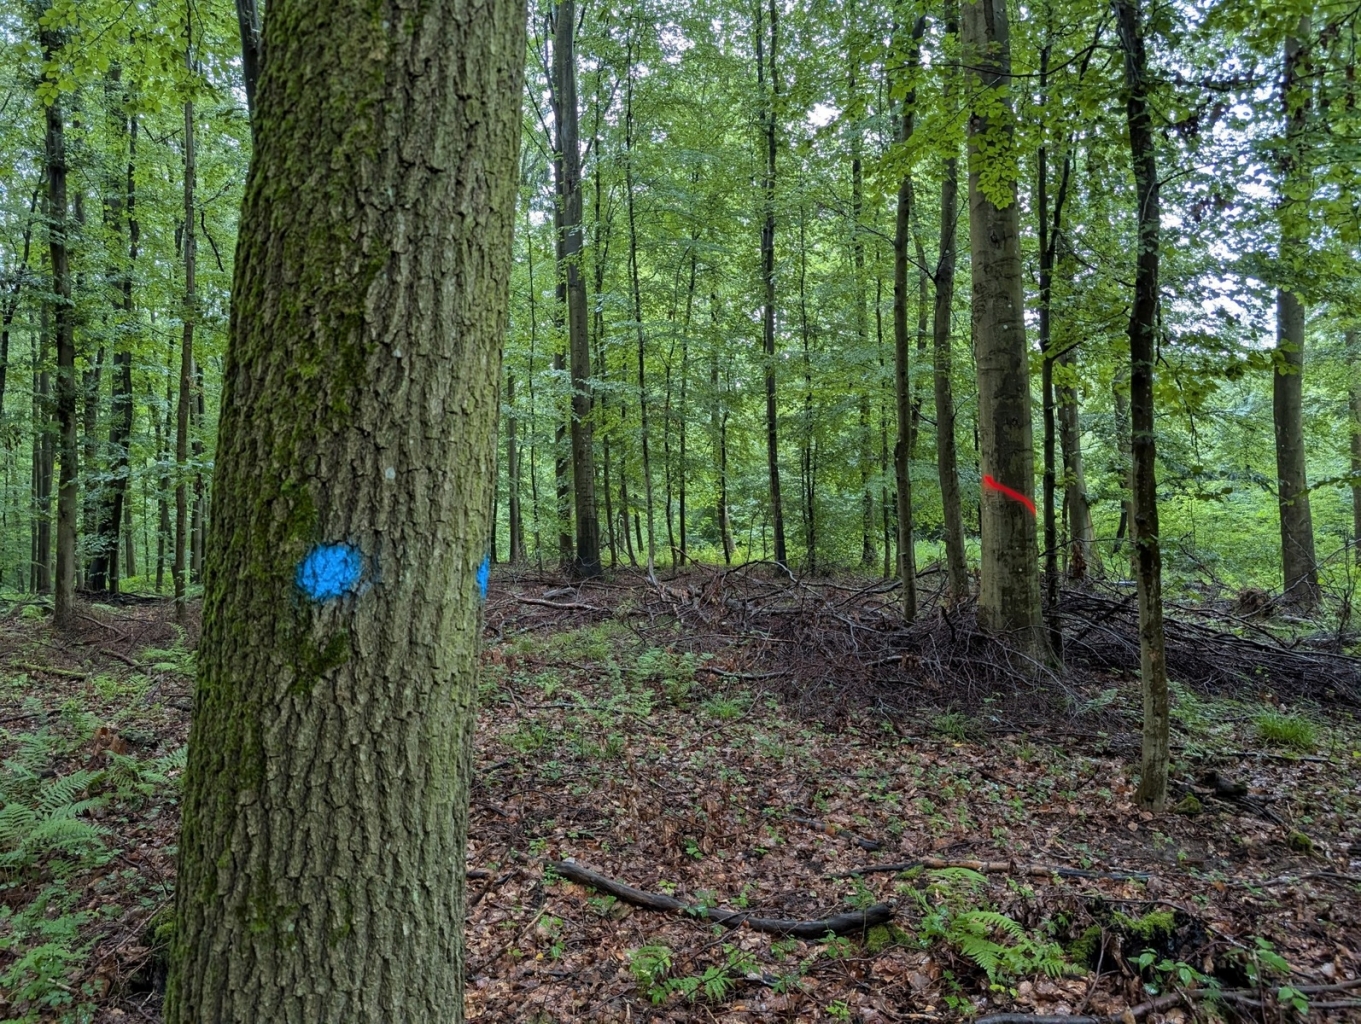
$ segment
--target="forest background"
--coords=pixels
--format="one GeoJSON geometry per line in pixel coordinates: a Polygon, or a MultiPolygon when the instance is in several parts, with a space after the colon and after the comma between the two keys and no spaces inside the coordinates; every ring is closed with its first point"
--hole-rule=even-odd
{"type": "MultiPolygon", "coordinates": [[[[906,190],[907,457],[916,566],[945,557],[937,375],[950,385],[962,526],[975,565],[981,481],[970,311],[968,211],[941,187],[962,150],[968,109],[947,9],[856,3],[584,5],[580,10],[532,10],[511,329],[506,339],[494,558],[554,565],[575,552],[571,392],[593,429],[590,471],[605,565],[781,558],[809,573],[858,565],[893,575],[898,532],[894,374],[894,256],[900,192],[906,190]],[[584,365],[569,364],[568,272],[584,287],[584,365]],[[561,95],[577,93],[581,166],[563,168],[561,95]],[[575,169],[579,220],[556,198],[575,169]],[[777,518],[771,465],[785,482],[777,518]]],[[[51,589],[62,451],[71,446],[77,581],[89,591],[191,589],[199,580],[238,209],[250,147],[237,12],[223,4],[153,5],[72,1],[7,9],[0,184],[3,341],[0,351],[0,581],[14,592],[51,589]],[[59,151],[65,170],[65,209],[54,209],[50,176],[59,151]],[[65,239],[67,281],[54,281],[53,242],[65,239]],[[59,365],[67,348],[74,370],[69,390],[59,365]]],[[[1169,588],[1282,586],[1276,447],[1301,430],[1318,572],[1337,595],[1351,587],[1346,546],[1358,531],[1358,407],[1355,11],[1343,4],[1278,3],[1260,11],[1233,3],[1156,6],[1146,22],[1164,229],[1156,381],[1159,506],[1169,588]],[[1278,339],[1276,305],[1279,291],[1298,293],[1306,315],[1302,398],[1272,404],[1273,378],[1297,373],[1295,346],[1278,339]],[[1286,74],[1286,42],[1304,49],[1295,79],[1286,74]]],[[[1093,4],[1029,4],[1013,13],[1011,49],[1016,148],[985,173],[1017,180],[1037,465],[1053,474],[1056,532],[1048,544],[1069,569],[1120,562],[1129,461],[1127,330],[1136,228],[1119,43],[1109,8],[1093,4]]]]}

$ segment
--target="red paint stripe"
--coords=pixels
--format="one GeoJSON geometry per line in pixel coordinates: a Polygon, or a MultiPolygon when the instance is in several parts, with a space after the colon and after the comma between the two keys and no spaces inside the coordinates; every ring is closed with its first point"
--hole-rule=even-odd
{"type": "Polygon", "coordinates": [[[983,486],[1000,492],[1011,498],[1020,502],[1029,510],[1033,517],[1036,513],[1036,506],[1031,498],[1019,491],[999,482],[989,475],[985,475],[982,480],[983,486]]]}

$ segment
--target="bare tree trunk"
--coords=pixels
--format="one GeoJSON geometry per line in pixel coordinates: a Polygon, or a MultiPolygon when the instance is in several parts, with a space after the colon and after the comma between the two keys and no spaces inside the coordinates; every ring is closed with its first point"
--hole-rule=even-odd
{"type": "MultiPolygon", "coordinates": [[[[1302,409],[1302,383],[1305,359],[1305,308],[1294,281],[1277,290],[1277,341],[1273,377],[1273,401],[1284,594],[1286,601],[1310,610],[1320,601],[1308,484],[1302,409]]],[[[1282,158],[1283,186],[1278,214],[1281,228],[1280,263],[1293,273],[1308,260],[1308,182],[1306,124],[1312,91],[1305,47],[1311,32],[1310,17],[1302,15],[1295,34],[1285,40],[1282,100],[1287,120],[1285,153],[1282,158]]]]}
{"type": "Polygon", "coordinates": [[[520,492],[520,468],[519,445],[517,435],[518,416],[515,411],[515,374],[511,370],[507,375],[506,401],[509,412],[507,418],[507,451],[509,538],[509,560],[511,564],[522,564],[526,559],[520,492]]]}
{"type": "Polygon", "coordinates": [[[170,1024],[461,1022],[463,1018],[465,855],[481,605],[477,575],[486,551],[496,446],[496,396],[510,276],[525,38],[524,5],[431,0],[417,17],[394,0],[333,0],[322,17],[304,0],[269,0],[270,54],[259,86],[258,137],[242,210],[205,585],[204,617],[178,858],[176,939],[164,1019],[170,1024]]]}
{"type": "Polygon", "coordinates": [[[257,0],[235,0],[242,47],[243,86],[246,94],[248,111],[251,116],[252,133],[254,134],[255,120],[256,92],[263,55],[263,44],[260,13],[257,0]]]}
{"type": "MultiPolygon", "coordinates": [[[[865,352],[868,340],[866,261],[861,222],[863,211],[863,129],[858,122],[851,126],[850,152],[851,160],[851,212],[850,237],[854,275],[855,303],[855,326],[858,352],[865,352]]],[[[871,397],[868,380],[860,394],[857,445],[860,473],[861,509],[861,567],[872,570],[878,560],[875,536],[874,497],[870,481],[874,457],[874,440],[871,422],[871,397]]],[[[852,21],[848,42],[849,57],[847,77],[847,96],[853,104],[857,99],[859,74],[860,28],[852,21]]]]}
{"type": "Polygon", "coordinates": [[[52,505],[51,498],[55,458],[54,416],[51,375],[48,368],[51,345],[51,303],[45,300],[40,307],[40,344],[35,363],[35,379],[37,383],[34,404],[34,418],[37,430],[34,443],[35,517],[32,587],[37,594],[52,593],[52,505]]]}
{"type": "Polygon", "coordinates": [[[1351,428],[1351,489],[1353,505],[1353,539],[1356,564],[1361,568],[1361,343],[1358,339],[1358,330],[1353,327],[1346,331],[1346,346],[1352,368],[1350,396],[1351,428]]]}
{"type": "MultiPolygon", "coordinates": [[[[48,187],[49,242],[57,358],[56,406],[60,459],[58,484],[54,624],[59,628],[68,628],[74,617],[76,534],[78,510],[78,481],[77,394],[75,371],[74,316],[67,235],[68,226],[67,171],[63,109],[59,98],[46,108],[46,159],[48,187]]],[[[45,56],[50,60],[60,47],[60,40],[54,32],[44,30],[42,40],[45,56]]]]}
{"type": "Polygon", "coordinates": [[[1160,542],[1155,473],[1154,392],[1155,348],[1159,294],[1160,203],[1152,124],[1147,94],[1145,45],[1138,0],[1113,0],[1124,58],[1128,132],[1136,185],[1138,240],[1135,291],[1130,320],[1132,446],[1133,458],[1133,537],[1136,553],[1140,622],[1141,673],[1143,684],[1143,733],[1141,778],[1136,798],[1140,804],[1161,812],[1166,802],[1169,750],[1169,706],[1163,626],[1160,542]]]}
{"type": "Polygon", "coordinates": [[[650,577],[654,574],[656,549],[653,482],[650,455],[650,427],[646,377],[646,338],[644,329],[638,264],[633,172],[633,125],[632,114],[633,68],[631,47],[628,56],[628,72],[625,85],[625,180],[627,215],[629,230],[629,267],[634,317],[637,341],[638,395],[640,418],[640,440],[647,523],[647,570],[650,577]]]}
{"type": "Polygon", "coordinates": [[[889,450],[888,441],[890,412],[884,393],[887,389],[885,367],[884,345],[882,279],[876,274],[875,316],[880,385],[880,476],[881,480],[880,497],[882,535],[884,548],[883,577],[888,579],[893,577],[896,562],[893,555],[893,512],[894,506],[888,486],[889,474],[889,450]]]}
{"type": "MultiPolygon", "coordinates": [[[[902,586],[902,610],[906,622],[914,621],[917,610],[916,578],[911,481],[909,458],[911,446],[911,399],[907,316],[908,298],[908,251],[913,193],[910,175],[903,175],[898,191],[894,246],[894,288],[893,311],[895,366],[895,398],[897,417],[897,436],[894,453],[898,522],[898,573],[902,586]]],[[[910,90],[904,98],[898,137],[900,144],[909,141],[914,131],[915,90],[910,90]]],[[[919,18],[912,31],[908,62],[911,67],[918,63],[919,45],[926,19],[919,18]]]]}
{"type": "Polygon", "coordinates": [[[767,92],[765,81],[764,25],[760,0],[757,0],[756,43],[757,84],[765,105],[766,134],[765,217],[761,237],[762,280],[764,284],[763,321],[763,349],[765,361],[766,439],[770,500],[770,514],[774,528],[775,560],[782,568],[788,565],[779,474],[776,368],[776,288],[775,271],[777,119],[780,90],[777,63],[778,37],[778,12],[775,0],[769,0],[770,46],[769,64],[770,86],[767,92]]]}
{"type": "MultiPolygon", "coordinates": [[[[958,162],[953,150],[942,161],[939,252],[935,278],[935,300],[933,312],[933,377],[936,420],[936,450],[937,472],[942,498],[947,570],[946,601],[952,604],[967,597],[969,588],[962,516],[955,431],[955,407],[953,391],[952,313],[957,263],[958,191],[958,162]]],[[[958,33],[958,7],[952,2],[947,6],[945,30],[950,36],[958,33]]],[[[955,91],[954,73],[946,71],[945,100],[948,109],[955,91]]]]}
{"type": "Polygon", "coordinates": [[[588,330],[586,280],[581,263],[583,213],[575,50],[575,0],[561,0],[553,10],[554,43],[553,54],[553,95],[559,163],[562,173],[561,199],[563,206],[561,257],[566,280],[567,314],[571,376],[571,465],[576,526],[575,558],[571,562],[573,574],[579,578],[593,578],[602,572],[596,502],[591,387],[591,351],[588,330]]]}
{"type": "MultiPolygon", "coordinates": [[[[172,571],[177,621],[184,625],[187,615],[186,583],[188,548],[188,494],[186,474],[189,451],[190,412],[193,389],[193,338],[197,309],[196,280],[196,247],[194,189],[196,173],[195,164],[194,115],[192,100],[184,103],[184,213],[183,254],[185,278],[184,306],[175,438],[176,481],[175,492],[175,526],[172,571]]],[[[191,62],[186,51],[186,65],[191,62]]]]}
{"type": "Polygon", "coordinates": [[[1016,180],[983,184],[977,167],[985,160],[1005,163],[1014,149],[1014,116],[1006,95],[1011,79],[1008,18],[1004,0],[978,0],[962,7],[963,64],[972,69],[967,94],[978,96],[991,89],[986,110],[974,109],[969,121],[970,170],[969,189],[974,328],[979,396],[978,415],[984,490],[980,511],[982,547],[979,625],[1038,656],[1049,658],[1041,615],[1033,494],[1034,464],[1016,180]]]}

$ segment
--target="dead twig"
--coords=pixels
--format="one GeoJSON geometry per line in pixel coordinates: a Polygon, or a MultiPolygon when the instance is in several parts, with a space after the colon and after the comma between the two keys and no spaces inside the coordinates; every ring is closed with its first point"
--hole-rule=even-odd
{"type": "Polygon", "coordinates": [[[735,912],[689,904],[669,896],[647,892],[608,878],[567,859],[551,866],[562,877],[645,909],[674,912],[678,911],[734,928],[744,924],[752,930],[768,934],[785,935],[812,940],[820,939],[829,934],[840,935],[862,933],[891,920],[895,911],[889,904],[877,904],[864,910],[816,920],[798,920],[761,918],[747,912],[735,912]]]}

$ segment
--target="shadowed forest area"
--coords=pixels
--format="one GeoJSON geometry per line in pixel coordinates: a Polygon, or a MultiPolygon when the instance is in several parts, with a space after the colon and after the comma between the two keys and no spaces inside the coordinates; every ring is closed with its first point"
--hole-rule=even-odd
{"type": "Polygon", "coordinates": [[[278,967],[259,991],[319,989],[362,1020],[399,1018],[501,1021],[1221,1022],[1361,1019],[1361,303],[1357,6],[1325,0],[1170,2],[575,0],[481,7],[283,0],[166,4],[23,0],[0,13],[0,1023],[188,1022],[287,1016],[213,988],[241,965],[278,967]],[[400,966],[380,982],[339,968],[406,959],[438,983],[377,1009],[355,993],[406,992],[400,966]],[[387,893],[439,893],[399,904],[360,894],[379,864],[387,893]],[[258,835],[305,837],[282,853],[258,835]]]}

